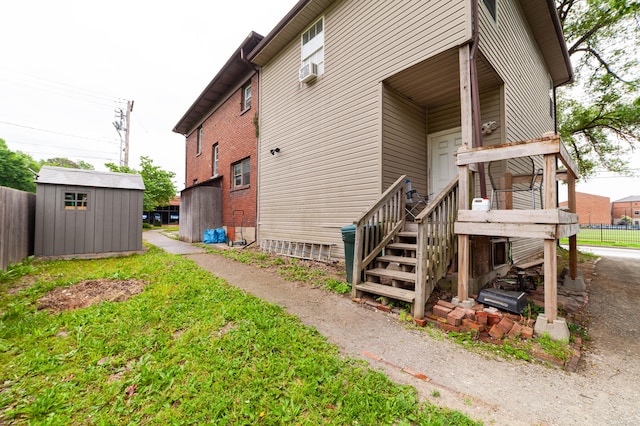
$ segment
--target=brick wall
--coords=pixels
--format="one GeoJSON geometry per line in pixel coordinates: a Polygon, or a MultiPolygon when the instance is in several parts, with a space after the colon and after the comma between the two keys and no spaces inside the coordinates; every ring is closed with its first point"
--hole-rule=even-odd
{"type": "MultiPolygon", "coordinates": [[[[612,223],[610,198],[580,192],[576,192],[576,210],[579,216],[579,224],[610,224],[612,223]]],[[[567,206],[569,202],[565,201],[560,203],[560,206],[567,206]]]]}
{"type": "Polygon", "coordinates": [[[217,143],[219,152],[217,185],[222,188],[222,214],[223,226],[236,226],[255,227],[256,221],[256,189],[257,185],[256,130],[253,118],[257,116],[258,94],[258,77],[255,73],[251,79],[252,89],[251,109],[241,112],[242,88],[236,91],[217,109],[203,122],[202,152],[197,155],[197,129],[188,135],[186,145],[186,187],[209,180],[213,177],[213,145],[217,143]],[[250,157],[250,186],[237,190],[232,189],[232,176],[231,164],[250,157]]]}
{"type": "Polygon", "coordinates": [[[640,201],[630,201],[626,202],[616,202],[612,203],[612,214],[614,221],[618,221],[623,215],[629,216],[633,221],[634,224],[640,222],[640,201]]]}

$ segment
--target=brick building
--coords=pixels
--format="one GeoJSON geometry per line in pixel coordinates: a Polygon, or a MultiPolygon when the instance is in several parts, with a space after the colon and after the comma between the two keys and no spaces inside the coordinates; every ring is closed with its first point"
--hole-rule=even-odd
{"type": "MultiPolygon", "coordinates": [[[[611,224],[612,222],[610,198],[596,195],[579,192],[576,192],[576,211],[579,216],[579,223],[583,225],[598,224],[611,224]]],[[[569,203],[566,201],[560,203],[560,207],[566,207],[569,203]]]]}
{"type": "Polygon", "coordinates": [[[611,207],[612,215],[615,224],[619,223],[622,216],[629,216],[632,220],[632,224],[636,225],[640,225],[640,194],[635,196],[630,196],[613,202],[611,207]]]}
{"type": "Polygon", "coordinates": [[[243,240],[250,242],[255,240],[256,215],[257,161],[256,154],[257,140],[258,74],[255,67],[246,60],[246,55],[263,39],[261,35],[251,32],[172,130],[186,137],[186,187],[181,194],[180,239],[188,242],[201,241],[205,229],[224,227],[231,241],[243,240]]]}

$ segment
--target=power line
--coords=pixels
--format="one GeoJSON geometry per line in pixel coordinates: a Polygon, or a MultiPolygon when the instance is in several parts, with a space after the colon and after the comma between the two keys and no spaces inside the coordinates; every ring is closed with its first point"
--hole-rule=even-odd
{"type": "Polygon", "coordinates": [[[93,138],[60,132],[45,129],[14,123],[4,121],[0,120],[0,124],[4,124],[38,131],[48,133],[54,134],[81,139],[93,141],[103,142],[117,144],[118,142],[117,140],[104,138],[102,140],[97,138],[93,138]]]}

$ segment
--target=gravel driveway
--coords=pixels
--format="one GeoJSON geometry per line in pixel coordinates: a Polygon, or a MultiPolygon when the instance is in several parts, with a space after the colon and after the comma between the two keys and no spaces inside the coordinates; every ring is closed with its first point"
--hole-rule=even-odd
{"type": "MultiPolygon", "coordinates": [[[[640,278],[640,262],[621,258],[604,258],[595,264],[583,268],[591,298],[584,312],[590,319],[590,334],[592,341],[582,358],[577,373],[571,373],[522,361],[507,361],[489,358],[469,351],[454,343],[430,337],[428,332],[404,327],[394,315],[373,310],[353,302],[347,297],[287,281],[273,272],[230,260],[218,255],[200,253],[186,255],[203,268],[258,297],[284,307],[290,314],[298,316],[306,325],[314,327],[340,348],[345,355],[366,360],[372,368],[382,371],[394,381],[414,386],[422,398],[436,404],[459,410],[486,424],[505,425],[640,425],[640,278]]],[[[163,247],[163,239],[153,238],[152,243],[163,247]]],[[[145,240],[153,236],[145,234],[145,240]]]]}

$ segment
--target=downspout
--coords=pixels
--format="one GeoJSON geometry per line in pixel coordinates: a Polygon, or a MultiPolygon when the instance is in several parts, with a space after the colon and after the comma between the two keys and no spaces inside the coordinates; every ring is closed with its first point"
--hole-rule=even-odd
{"type": "MultiPolygon", "coordinates": [[[[483,147],[480,119],[480,107],[477,72],[477,56],[479,41],[479,21],[478,0],[471,0],[472,6],[472,42],[469,61],[470,61],[472,114],[473,125],[474,129],[474,140],[473,147],[483,147]]],[[[479,175],[479,181],[481,197],[486,198],[487,196],[484,163],[477,163],[479,175]]]]}

